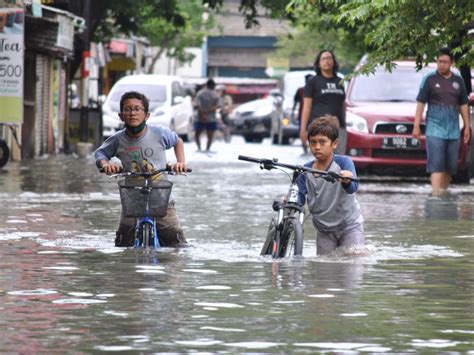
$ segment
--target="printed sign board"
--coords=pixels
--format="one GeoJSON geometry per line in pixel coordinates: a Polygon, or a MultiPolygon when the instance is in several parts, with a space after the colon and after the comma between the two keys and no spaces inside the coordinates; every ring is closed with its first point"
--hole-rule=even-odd
{"type": "Polygon", "coordinates": [[[23,1],[12,1],[0,0],[0,123],[19,124],[23,123],[23,92],[24,58],[24,6],[23,1]]]}

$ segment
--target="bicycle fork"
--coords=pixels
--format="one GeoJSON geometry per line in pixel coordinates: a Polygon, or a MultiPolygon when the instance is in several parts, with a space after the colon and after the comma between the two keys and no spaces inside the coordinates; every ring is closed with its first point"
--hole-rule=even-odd
{"type": "Polygon", "coordinates": [[[149,217],[145,217],[137,220],[135,230],[135,238],[134,247],[137,248],[143,247],[146,248],[150,246],[151,245],[139,245],[145,243],[145,240],[140,240],[140,231],[146,226],[144,225],[148,225],[151,227],[152,235],[153,236],[151,246],[154,248],[158,248],[161,246],[159,241],[158,234],[156,226],[156,223],[154,219],[149,217]]]}

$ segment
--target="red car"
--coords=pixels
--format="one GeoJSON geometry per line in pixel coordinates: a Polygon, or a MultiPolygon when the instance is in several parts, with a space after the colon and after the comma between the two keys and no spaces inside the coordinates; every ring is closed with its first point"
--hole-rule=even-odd
{"type": "MultiPolygon", "coordinates": [[[[402,175],[409,176],[426,174],[426,161],[425,136],[418,140],[412,137],[412,133],[416,104],[416,99],[422,78],[426,73],[436,70],[436,66],[433,64],[417,72],[413,61],[400,61],[392,72],[388,72],[382,67],[378,67],[374,73],[368,76],[362,75],[352,79],[347,90],[347,143],[346,154],[352,158],[358,171],[382,175],[402,175]]],[[[471,141],[467,144],[461,141],[458,164],[458,174],[453,178],[457,182],[469,183],[471,175],[471,141]]],[[[424,120],[421,124],[422,135],[424,134],[425,126],[424,120]]],[[[462,130],[460,134],[462,139],[462,130]]]]}

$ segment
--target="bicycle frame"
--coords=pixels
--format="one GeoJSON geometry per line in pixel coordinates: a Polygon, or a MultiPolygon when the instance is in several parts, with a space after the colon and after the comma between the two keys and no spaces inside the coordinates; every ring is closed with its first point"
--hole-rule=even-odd
{"type": "Polygon", "coordinates": [[[281,224],[285,216],[285,210],[291,212],[292,215],[298,212],[298,219],[302,225],[304,221],[304,209],[298,205],[298,199],[299,189],[297,184],[297,180],[301,173],[295,170],[293,173],[293,175],[290,187],[288,191],[287,198],[287,203],[278,205],[278,212],[277,225],[281,224]]]}
{"type": "Polygon", "coordinates": [[[286,219],[296,219],[300,225],[303,226],[304,218],[304,208],[298,205],[298,197],[299,189],[296,181],[301,174],[301,172],[294,170],[290,186],[287,194],[286,203],[274,205],[274,210],[278,211],[276,222],[276,226],[277,232],[273,234],[273,238],[272,257],[278,257],[280,252],[278,249],[281,242],[285,242],[284,238],[282,238],[282,233],[284,233],[286,219]]]}
{"type": "MultiPolygon", "coordinates": [[[[155,219],[149,216],[150,212],[149,207],[149,198],[147,197],[146,200],[146,209],[143,217],[136,218],[135,227],[135,236],[134,247],[137,248],[144,247],[148,247],[148,245],[140,245],[146,242],[143,239],[140,244],[139,234],[141,229],[146,225],[150,225],[152,233],[151,238],[152,236],[151,247],[156,248],[161,247],[159,239],[158,229],[157,231],[155,219]]],[[[147,196],[149,196],[151,189],[149,186],[149,181],[150,177],[145,177],[144,186],[140,188],[142,193],[147,196]]]]}

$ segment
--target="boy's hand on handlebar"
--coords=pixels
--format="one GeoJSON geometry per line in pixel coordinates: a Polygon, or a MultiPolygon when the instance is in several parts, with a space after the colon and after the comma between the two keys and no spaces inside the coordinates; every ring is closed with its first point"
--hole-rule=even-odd
{"type": "Polygon", "coordinates": [[[187,170],[186,163],[180,162],[178,162],[174,164],[171,164],[171,170],[173,171],[177,174],[185,174],[187,170]]]}
{"type": "Polygon", "coordinates": [[[107,162],[105,162],[101,164],[101,167],[100,172],[110,175],[119,173],[122,169],[120,166],[113,163],[107,162]]]}
{"type": "Polygon", "coordinates": [[[341,177],[340,182],[344,185],[349,185],[351,182],[350,178],[354,177],[353,176],[352,172],[347,170],[341,170],[339,173],[339,174],[341,177]]]}

